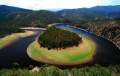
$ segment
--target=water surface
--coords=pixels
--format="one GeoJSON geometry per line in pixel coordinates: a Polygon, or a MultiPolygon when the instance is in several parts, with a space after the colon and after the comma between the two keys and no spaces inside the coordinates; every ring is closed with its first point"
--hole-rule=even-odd
{"type": "MultiPolygon", "coordinates": [[[[99,37],[93,34],[83,30],[76,28],[70,27],[69,25],[65,24],[59,24],[55,27],[68,30],[72,32],[74,32],[82,36],[84,36],[88,37],[95,42],[95,43],[97,47],[95,51],[96,51],[95,54],[95,55],[90,63],[91,64],[99,64],[103,65],[116,64],[120,64],[120,50],[111,42],[101,37],[99,37]]],[[[35,30],[30,30],[33,31],[38,32],[35,35],[23,38],[21,38],[15,42],[8,46],[2,49],[0,49],[0,66],[1,68],[6,67],[11,67],[15,65],[13,64],[17,62],[20,66],[38,65],[42,64],[40,63],[35,61],[29,58],[27,54],[27,48],[29,45],[31,43],[36,39],[38,38],[41,32],[41,30],[37,30],[39,29],[35,30]]]]}
{"type": "Polygon", "coordinates": [[[82,36],[85,36],[89,38],[93,41],[95,42],[96,46],[96,51],[95,49],[96,52],[94,57],[91,63],[94,64],[108,65],[112,64],[112,65],[116,64],[120,64],[120,51],[118,47],[115,47],[117,46],[108,40],[101,37],[95,35],[91,33],[78,28],[72,27],[66,24],[58,24],[56,27],[63,29],[70,30],[68,31],[74,32],[82,36]]]}

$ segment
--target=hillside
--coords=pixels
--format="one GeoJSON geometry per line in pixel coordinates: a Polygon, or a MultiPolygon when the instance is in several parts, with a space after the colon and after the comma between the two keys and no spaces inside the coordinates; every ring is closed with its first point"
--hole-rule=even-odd
{"type": "Polygon", "coordinates": [[[23,13],[32,12],[32,10],[29,10],[21,8],[14,7],[10,6],[2,5],[0,7],[0,26],[2,22],[3,23],[6,21],[8,21],[14,18],[15,17],[10,16],[11,14],[18,13],[23,13]]]}
{"type": "Polygon", "coordinates": [[[120,11],[119,8],[120,10],[120,5],[116,5],[118,6],[98,6],[90,8],[86,8],[72,9],[65,9],[58,12],[59,14],[63,16],[72,20],[78,20],[76,21],[81,20],[86,20],[84,21],[91,20],[95,20],[110,19],[119,18],[120,17],[120,13],[119,15],[120,11]]]}
{"type": "Polygon", "coordinates": [[[3,29],[4,27],[4,30],[0,30],[1,35],[2,34],[4,33],[5,35],[7,31],[7,34],[14,32],[14,30],[11,31],[11,29],[13,29],[21,27],[28,27],[32,26],[37,27],[46,27],[46,25],[53,23],[65,22],[70,24],[71,25],[82,28],[91,32],[92,32],[97,35],[102,36],[113,41],[118,45],[120,46],[120,12],[120,7],[119,5],[115,6],[98,6],[90,8],[86,8],[72,9],[67,9],[56,12],[47,11],[47,10],[34,11],[20,8],[8,6],[2,5],[0,7],[0,29],[3,29]],[[9,30],[8,28],[9,26],[9,30]]]}
{"type": "MultiPolygon", "coordinates": [[[[53,23],[59,22],[63,22],[64,20],[64,18],[63,17],[59,15],[54,12],[44,10],[36,11],[29,10],[15,7],[8,6],[2,5],[0,7],[0,30],[1,28],[0,33],[0,35],[3,36],[6,34],[9,34],[13,32],[17,32],[15,30],[15,28],[24,27],[28,27],[26,26],[31,27],[29,26],[38,27],[46,27],[46,25],[53,23]],[[4,27],[4,31],[3,29],[4,27]]],[[[17,28],[16,30],[18,30],[17,28]]]]}
{"type": "MultiPolygon", "coordinates": [[[[70,9],[66,9],[61,11],[55,12],[44,10],[35,11],[26,9],[8,6],[2,5],[0,5],[0,37],[2,45],[2,50],[0,44],[0,56],[1,60],[0,67],[0,76],[120,76],[120,52],[118,48],[113,44],[111,43],[114,42],[120,49],[120,6],[100,6],[89,8],[70,9]],[[25,32],[22,30],[18,28],[23,27],[45,27],[49,24],[51,24],[52,23],[66,23],[72,26],[74,26],[82,29],[88,31],[84,37],[80,36],[80,44],[77,46],[71,46],[71,40],[76,43],[76,38],[79,39],[77,36],[72,36],[72,33],[67,31],[67,33],[65,33],[66,31],[55,29],[54,28],[51,32],[51,29],[47,30],[47,33],[43,32],[39,38],[33,38],[38,36],[35,36],[37,35],[31,36],[28,34],[20,34],[23,35],[17,41],[10,44],[8,44],[11,39],[14,40],[18,36],[13,34],[4,38],[3,37],[12,33],[19,32],[25,32]],[[91,37],[88,37],[88,32],[94,33],[95,39],[91,37]],[[70,67],[70,64],[74,64],[76,63],[82,64],[79,66],[75,65],[70,67]],[[55,48],[59,46],[63,47],[62,48],[56,49],[51,49],[51,48],[55,48]],[[53,65],[49,65],[50,63],[58,64],[61,66],[53,65]],[[45,59],[49,64],[44,64],[45,59]],[[100,36],[105,37],[103,38],[97,37],[95,35],[100,36]],[[49,46],[51,47],[50,48],[46,49],[45,46],[49,46]],[[39,39],[43,39],[43,46],[41,46],[42,40],[39,39]],[[44,45],[44,43],[49,43],[49,45],[44,45]],[[4,44],[8,46],[4,47],[4,44]],[[65,45],[70,45],[70,47],[69,47],[65,45]],[[92,62],[96,64],[94,66],[92,62]],[[63,42],[62,46],[61,42],[63,42]],[[68,66],[65,64],[69,64],[68,66]],[[98,51],[95,50],[98,49],[98,51]],[[117,63],[118,65],[115,64],[117,63]],[[88,64],[86,65],[83,64],[88,64]]],[[[31,33],[34,34],[36,33],[31,33]]]]}
{"type": "Polygon", "coordinates": [[[22,12],[28,12],[33,11],[31,10],[20,8],[9,6],[4,5],[0,5],[0,13],[9,13],[22,12]]]}
{"type": "Polygon", "coordinates": [[[82,24],[78,23],[69,23],[72,25],[86,30],[93,33],[93,34],[104,37],[105,38],[110,40],[111,41],[112,41],[120,47],[120,19],[117,19],[113,20],[105,20],[93,21],[89,21],[84,23],[84,21],[82,24]]]}
{"type": "Polygon", "coordinates": [[[49,11],[44,10],[38,11],[34,11],[20,8],[8,6],[2,5],[0,7],[0,26],[15,26],[20,27],[24,26],[22,27],[27,26],[40,26],[45,27],[46,24],[57,22],[61,22],[63,20],[63,16],[62,18],[61,16],[56,14],[56,13],[49,11]]]}
{"type": "Polygon", "coordinates": [[[91,32],[99,36],[105,37],[106,38],[114,42],[118,45],[120,46],[120,12],[119,8],[120,10],[120,5],[115,5],[117,6],[98,6],[90,8],[86,8],[72,9],[65,9],[57,12],[61,15],[67,19],[69,20],[67,22],[72,25],[78,27],[79,27],[86,30],[91,32]]]}

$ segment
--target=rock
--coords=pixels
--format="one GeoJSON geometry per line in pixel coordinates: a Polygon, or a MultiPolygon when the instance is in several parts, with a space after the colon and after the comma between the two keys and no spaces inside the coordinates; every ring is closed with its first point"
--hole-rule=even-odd
{"type": "Polygon", "coordinates": [[[30,71],[35,72],[39,72],[40,70],[40,68],[36,66],[37,67],[35,67],[30,71]]]}

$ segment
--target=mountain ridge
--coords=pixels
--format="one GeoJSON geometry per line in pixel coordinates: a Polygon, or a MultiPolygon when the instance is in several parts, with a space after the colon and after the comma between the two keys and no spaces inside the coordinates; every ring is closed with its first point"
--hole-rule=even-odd
{"type": "MultiPolygon", "coordinates": [[[[8,34],[14,31],[9,30],[11,29],[16,29],[15,27],[19,28],[22,27],[45,27],[49,24],[54,23],[69,23],[70,25],[85,29],[85,30],[89,30],[87,31],[92,32],[97,35],[102,36],[108,39],[109,39],[114,42],[118,45],[120,46],[120,12],[119,7],[120,9],[120,5],[116,5],[118,6],[100,6],[89,8],[71,9],[63,11],[65,10],[63,10],[56,12],[54,12],[46,10],[42,10],[36,11],[30,10],[30,11],[25,9],[13,7],[8,6],[2,6],[2,12],[0,12],[0,33],[3,34],[3,33],[7,34],[4,32],[8,31],[7,35],[8,34]],[[6,10],[3,8],[4,7],[6,8],[6,10]],[[7,9],[10,8],[12,9],[7,9]],[[64,13],[64,17],[63,15],[64,13]]],[[[0,5],[0,9],[1,11],[1,7],[0,5]]]]}
{"type": "Polygon", "coordinates": [[[85,8],[71,9],[65,9],[57,12],[59,13],[59,14],[65,17],[73,20],[74,19],[83,20],[87,19],[91,20],[92,18],[92,20],[103,19],[110,19],[119,18],[120,17],[119,13],[120,15],[120,11],[119,8],[120,10],[120,5],[115,5],[117,6],[98,6],[89,8],[85,8]]]}

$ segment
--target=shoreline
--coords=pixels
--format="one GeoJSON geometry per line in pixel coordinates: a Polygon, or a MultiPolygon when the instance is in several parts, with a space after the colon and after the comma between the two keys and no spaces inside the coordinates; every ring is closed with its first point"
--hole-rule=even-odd
{"type": "MultiPolygon", "coordinates": [[[[85,48],[84,46],[85,49],[87,46],[89,46],[88,48],[90,47],[91,46],[94,48],[91,48],[91,50],[84,49],[82,50],[83,49],[79,50],[81,49],[75,50],[73,52],[73,48],[71,47],[72,48],[71,51],[67,49],[68,50],[61,50],[63,51],[59,50],[58,51],[56,50],[47,50],[45,47],[45,49],[40,47],[39,42],[38,44],[37,40],[35,41],[28,46],[27,51],[28,56],[32,59],[38,62],[40,62],[50,64],[60,66],[58,65],[67,66],[71,66],[84,64],[91,63],[92,60],[96,53],[95,51],[96,47],[94,42],[91,43],[90,46],[88,45],[88,43],[87,44],[85,48]],[[74,60],[74,57],[77,57],[78,57],[76,61],[76,58],[75,59],[75,61],[73,60],[73,61],[69,60],[71,61],[68,60],[73,58],[74,60]],[[35,55],[32,53],[36,53],[35,55]],[[61,60],[62,58],[62,62],[61,60]],[[65,63],[64,61],[65,59],[65,63]]],[[[78,46],[77,48],[79,48],[78,46]]]]}
{"type": "Polygon", "coordinates": [[[19,38],[29,36],[35,34],[34,32],[30,31],[26,31],[22,33],[13,33],[2,38],[0,38],[0,49],[1,49],[8,46],[18,40],[19,38]]]}

